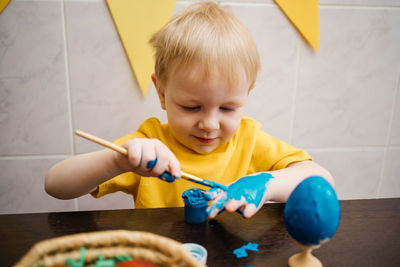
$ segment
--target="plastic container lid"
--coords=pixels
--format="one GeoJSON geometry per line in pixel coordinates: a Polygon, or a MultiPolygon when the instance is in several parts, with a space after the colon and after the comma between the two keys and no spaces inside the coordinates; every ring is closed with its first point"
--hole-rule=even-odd
{"type": "Polygon", "coordinates": [[[190,251],[193,256],[201,263],[205,265],[207,261],[207,250],[202,246],[198,244],[194,243],[184,243],[183,246],[190,251]]]}

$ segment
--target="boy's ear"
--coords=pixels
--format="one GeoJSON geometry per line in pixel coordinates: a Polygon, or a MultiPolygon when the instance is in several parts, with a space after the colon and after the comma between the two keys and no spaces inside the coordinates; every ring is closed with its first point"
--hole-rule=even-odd
{"type": "Polygon", "coordinates": [[[153,73],[151,76],[151,78],[156,89],[158,94],[161,106],[164,111],[165,109],[165,93],[164,88],[160,88],[162,87],[157,83],[157,78],[155,74],[153,73]]]}

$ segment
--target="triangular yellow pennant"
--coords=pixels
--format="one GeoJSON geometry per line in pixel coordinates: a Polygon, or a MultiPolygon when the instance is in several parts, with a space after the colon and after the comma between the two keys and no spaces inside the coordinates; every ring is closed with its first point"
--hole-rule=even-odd
{"type": "Polygon", "coordinates": [[[0,0],[0,14],[3,10],[11,0],[0,0]]]}
{"type": "Polygon", "coordinates": [[[135,76],[144,96],[146,97],[151,80],[151,75],[154,70],[153,48],[148,44],[151,35],[160,29],[168,20],[171,16],[175,6],[176,0],[106,0],[126,53],[135,76]]]}
{"type": "Polygon", "coordinates": [[[319,21],[318,0],[275,0],[275,1],[307,41],[318,51],[319,49],[319,21]]]}

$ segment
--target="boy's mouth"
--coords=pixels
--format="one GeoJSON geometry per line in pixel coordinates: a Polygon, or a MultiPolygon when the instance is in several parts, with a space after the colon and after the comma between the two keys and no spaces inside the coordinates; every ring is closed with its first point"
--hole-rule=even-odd
{"type": "Polygon", "coordinates": [[[203,138],[195,136],[196,139],[200,142],[205,144],[209,144],[213,142],[216,138],[203,138]]]}

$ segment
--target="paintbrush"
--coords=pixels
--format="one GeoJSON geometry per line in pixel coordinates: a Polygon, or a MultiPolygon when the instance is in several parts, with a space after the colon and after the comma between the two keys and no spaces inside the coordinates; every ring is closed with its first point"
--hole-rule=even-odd
{"type": "MultiPolygon", "coordinates": [[[[126,156],[128,155],[128,152],[126,148],[117,145],[113,143],[93,135],[79,130],[78,129],[75,133],[75,134],[88,140],[96,143],[102,146],[106,147],[122,154],[126,156]]],[[[193,175],[181,171],[181,178],[183,178],[186,180],[203,185],[210,187],[216,187],[226,191],[227,187],[224,185],[211,181],[204,179],[202,179],[193,175]]]]}

